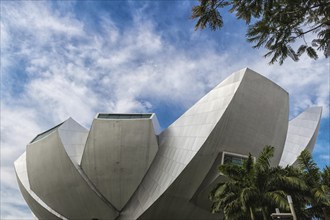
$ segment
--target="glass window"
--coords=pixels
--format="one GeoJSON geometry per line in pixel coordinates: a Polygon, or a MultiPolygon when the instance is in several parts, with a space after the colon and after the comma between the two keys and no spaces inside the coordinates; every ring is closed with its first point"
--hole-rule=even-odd
{"type": "Polygon", "coordinates": [[[54,131],[55,131],[55,129],[62,125],[64,122],[60,123],[59,125],[57,125],[54,127],[44,132],[37,135],[30,143],[32,143],[36,141],[41,139],[54,131]]]}
{"type": "Polygon", "coordinates": [[[107,119],[130,119],[145,118],[149,118],[153,115],[151,114],[98,114],[98,118],[107,119]]]}
{"type": "Polygon", "coordinates": [[[236,155],[228,154],[225,153],[224,157],[223,164],[230,164],[242,166],[245,160],[246,162],[247,158],[248,157],[240,156],[236,155]]]}

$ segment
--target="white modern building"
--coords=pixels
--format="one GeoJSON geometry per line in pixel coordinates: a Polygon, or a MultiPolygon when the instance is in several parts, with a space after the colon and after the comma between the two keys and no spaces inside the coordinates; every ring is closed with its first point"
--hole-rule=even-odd
{"type": "Polygon", "coordinates": [[[24,198],[34,214],[39,219],[87,219],[91,220],[138,219],[218,219],[222,216],[210,213],[211,203],[207,198],[210,191],[222,178],[217,168],[222,163],[240,163],[250,153],[256,157],[265,145],[275,146],[275,153],[271,164],[284,166],[294,164],[301,151],[305,149],[312,151],[316,140],[322,110],[320,106],[310,108],[294,119],[288,122],[289,108],[288,93],[278,85],[261,75],[249,69],[243,69],[231,75],[202,98],[164,131],[160,132],[159,125],[155,114],[97,114],[89,131],[71,118],[45,132],[38,135],[27,145],[26,151],[14,162],[19,186],[24,198]]]}

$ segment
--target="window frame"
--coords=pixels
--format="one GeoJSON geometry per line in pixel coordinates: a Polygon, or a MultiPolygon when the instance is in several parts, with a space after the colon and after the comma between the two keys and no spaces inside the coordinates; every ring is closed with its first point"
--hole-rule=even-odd
{"type": "MultiPolygon", "coordinates": [[[[230,152],[224,151],[222,152],[221,165],[222,165],[226,164],[224,163],[225,155],[227,155],[237,157],[248,159],[249,156],[247,155],[230,152]]],[[[256,159],[253,155],[252,157],[254,162],[256,161],[256,159]]],[[[234,163],[233,165],[235,165],[234,163]]]]}

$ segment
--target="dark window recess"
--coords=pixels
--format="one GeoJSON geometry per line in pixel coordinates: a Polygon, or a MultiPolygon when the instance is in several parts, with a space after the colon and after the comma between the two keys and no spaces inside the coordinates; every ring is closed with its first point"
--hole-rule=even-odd
{"type": "Polygon", "coordinates": [[[245,160],[246,162],[247,158],[245,157],[236,156],[236,155],[225,154],[224,156],[224,160],[223,164],[230,164],[242,166],[245,160]]]}
{"type": "Polygon", "coordinates": [[[132,119],[145,118],[149,118],[153,115],[151,114],[100,114],[99,113],[98,118],[107,119],[132,119]]]}
{"type": "Polygon", "coordinates": [[[54,127],[44,132],[37,135],[30,143],[32,143],[46,136],[52,132],[57,128],[63,124],[65,122],[60,123],[59,125],[57,125],[54,127]]]}

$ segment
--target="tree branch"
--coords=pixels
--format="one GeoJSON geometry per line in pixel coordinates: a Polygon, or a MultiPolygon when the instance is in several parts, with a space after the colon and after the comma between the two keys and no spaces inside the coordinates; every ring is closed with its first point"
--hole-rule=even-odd
{"type": "MultiPolygon", "coordinates": [[[[321,24],[309,30],[298,34],[297,36],[293,37],[293,39],[295,39],[310,32],[315,30],[323,26],[323,24],[321,24]]],[[[295,31],[294,33],[296,33],[295,31]]]]}

